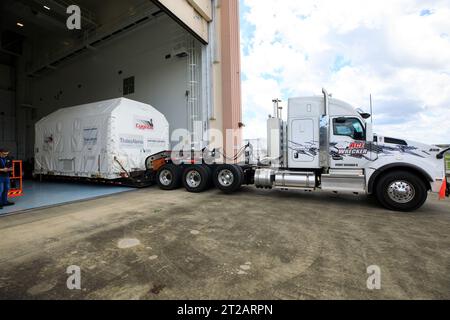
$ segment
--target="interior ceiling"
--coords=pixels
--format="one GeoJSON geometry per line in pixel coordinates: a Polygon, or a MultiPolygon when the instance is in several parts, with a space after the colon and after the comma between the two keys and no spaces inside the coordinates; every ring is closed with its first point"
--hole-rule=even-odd
{"type": "Polygon", "coordinates": [[[149,0],[77,0],[76,2],[81,6],[93,12],[96,17],[97,22],[100,24],[104,24],[109,22],[117,17],[122,16],[127,13],[131,15],[135,13],[136,9],[140,8],[143,5],[147,5],[152,2],[149,0]]]}
{"type": "Polygon", "coordinates": [[[80,36],[80,32],[69,31],[66,27],[66,21],[68,17],[66,11],[66,4],[71,4],[75,3],[81,7],[83,20],[82,25],[86,28],[92,29],[113,22],[118,22],[117,20],[122,17],[131,16],[139,11],[142,6],[150,4],[150,0],[78,0],[74,1],[58,0],[0,0],[0,31],[10,30],[18,33],[28,38],[38,38],[43,36],[52,37],[58,37],[75,38],[80,36]],[[23,23],[24,27],[17,26],[18,22],[23,23]],[[44,6],[50,7],[50,10],[45,9],[44,6]]]}

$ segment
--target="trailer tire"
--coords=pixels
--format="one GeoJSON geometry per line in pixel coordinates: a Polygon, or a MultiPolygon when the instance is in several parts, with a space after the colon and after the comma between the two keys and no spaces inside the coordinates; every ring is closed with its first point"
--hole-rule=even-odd
{"type": "Polygon", "coordinates": [[[240,189],[244,180],[244,173],[241,167],[234,165],[219,165],[215,170],[213,179],[215,187],[223,192],[229,194],[236,192],[240,189]]]}
{"type": "Polygon", "coordinates": [[[392,211],[409,212],[414,211],[423,206],[427,199],[428,193],[426,185],[422,179],[415,174],[405,171],[393,171],[379,178],[376,185],[376,197],[382,206],[392,211]]]}
{"type": "Polygon", "coordinates": [[[211,170],[207,167],[203,165],[193,165],[195,166],[190,166],[185,169],[183,175],[182,181],[183,185],[188,192],[195,193],[200,193],[206,190],[210,186],[211,174],[211,170]]]}
{"type": "Polygon", "coordinates": [[[178,166],[171,164],[166,164],[157,171],[156,177],[156,181],[160,189],[168,191],[175,190],[181,186],[182,168],[178,166]]]}

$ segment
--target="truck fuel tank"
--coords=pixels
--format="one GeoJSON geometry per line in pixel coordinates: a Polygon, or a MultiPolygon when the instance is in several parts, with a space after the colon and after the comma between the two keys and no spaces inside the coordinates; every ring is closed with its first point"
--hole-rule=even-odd
{"type": "Polygon", "coordinates": [[[281,171],[276,173],[275,180],[275,186],[279,188],[299,188],[314,189],[316,185],[316,177],[315,173],[309,172],[297,172],[281,171]]]}
{"type": "Polygon", "coordinates": [[[276,171],[272,169],[257,169],[255,173],[255,186],[258,188],[271,188],[273,187],[276,171]]]}
{"type": "Polygon", "coordinates": [[[316,186],[316,174],[312,172],[303,172],[281,171],[277,171],[273,169],[257,169],[255,175],[255,186],[258,188],[280,188],[293,189],[297,188],[302,189],[314,189],[316,186]]]}

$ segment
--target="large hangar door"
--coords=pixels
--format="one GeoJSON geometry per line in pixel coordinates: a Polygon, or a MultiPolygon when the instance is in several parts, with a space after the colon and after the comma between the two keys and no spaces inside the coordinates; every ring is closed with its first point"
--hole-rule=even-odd
{"type": "MultiPolygon", "coordinates": [[[[82,37],[78,37],[65,30],[65,19],[61,34],[55,33],[50,44],[35,45],[31,37],[28,44],[35,49],[30,55],[31,63],[24,58],[22,62],[24,71],[23,77],[29,82],[30,92],[24,92],[21,99],[37,111],[35,117],[39,119],[60,108],[78,105],[120,97],[124,97],[152,105],[166,115],[170,123],[172,133],[178,129],[189,130],[194,136],[195,142],[202,143],[207,139],[205,133],[209,126],[210,91],[212,86],[209,76],[209,58],[206,44],[208,40],[208,15],[204,13],[210,9],[211,0],[204,1],[184,0],[160,0],[151,2],[143,0],[130,1],[129,3],[143,3],[124,13],[121,7],[111,10],[111,14],[104,13],[99,6],[97,11],[99,23],[94,31],[82,37]]],[[[22,151],[24,159],[33,157],[34,144],[30,136],[27,143],[28,152],[22,151]]],[[[21,130],[19,141],[25,141],[25,130],[21,130]]],[[[31,20],[36,23],[34,15],[31,20]]],[[[22,109],[21,113],[29,112],[22,109]]]]}
{"type": "Polygon", "coordinates": [[[207,63],[205,65],[206,51],[201,47],[206,45],[210,42],[209,35],[209,23],[213,20],[212,0],[153,0],[151,1],[167,13],[175,21],[191,34],[193,38],[187,40],[188,56],[188,83],[187,96],[188,128],[192,135],[192,141],[195,145],[194,147],[200,149],[204,147],[205,130],[208,129],[207,121],[209,89],[208,85],[209,67],[207,63]]]}
{"type": "Polygon", "coordinates": [[[212,21],[212,0],[152,0],[155,4],[164,10],[186,29],[190,32],[205,45],[209,42],[208,27],[208,23],[212,21]]]}

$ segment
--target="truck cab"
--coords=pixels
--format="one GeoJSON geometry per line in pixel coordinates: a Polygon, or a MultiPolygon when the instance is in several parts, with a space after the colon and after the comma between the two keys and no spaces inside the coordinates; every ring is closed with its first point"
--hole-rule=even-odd
{"type": "Polygon", "coordinates": [[[271,168],[261,168],[256,171],[255,184],[261,188],[274,187],[284,189],[318,189],[335,192],[375,195],[381,204],[389,209],[403,211],[416,210],[425,203],[429,191],[438,193],[448,186],[445,176],[445,162],[439,155],[444,151],[437,147],[397,138],[385,137],[373,134],[371,119],[371,115],[344,102],[333,98],[323,89],[323,97],[289,98],[287,122],[283,120],[280,114],[278,105],[274,107],[275,115],[268,120],[268,151],[271,162],[271,168]]]}

